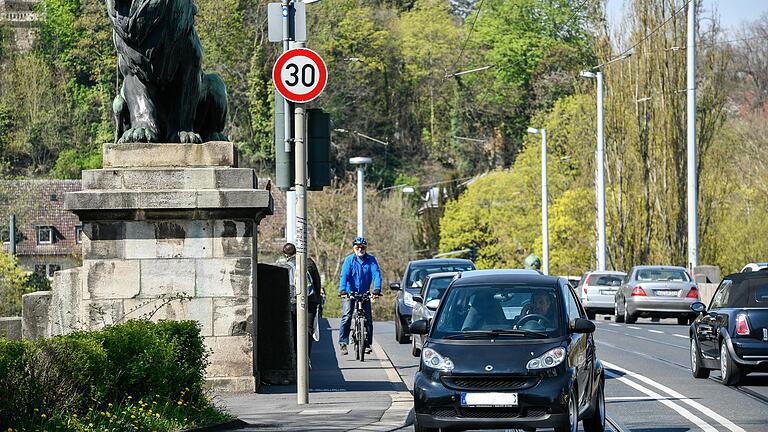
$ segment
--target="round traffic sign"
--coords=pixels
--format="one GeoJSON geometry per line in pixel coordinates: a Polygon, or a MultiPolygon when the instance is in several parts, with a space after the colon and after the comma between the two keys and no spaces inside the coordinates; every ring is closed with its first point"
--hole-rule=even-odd
{"type": "Polygon", "coordinates": [[[321,94],[327,84],[327,67],[321,57],[314,51],[304,48],[296,48],[284,52],[277,60],[273,68],[272,77],[276,88],[283,97],[291,102],[304,103],[311,101],[321,94]]]}

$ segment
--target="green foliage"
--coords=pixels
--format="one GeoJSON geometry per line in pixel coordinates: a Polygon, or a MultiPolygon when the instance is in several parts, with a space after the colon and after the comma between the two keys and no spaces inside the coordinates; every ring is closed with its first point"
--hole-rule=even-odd
{"type": "Polygon", "coordinates": [[[15,341],[0,340],[0,386],[16,390],[0,393],[0,427],[9,428],[53,429],[65,426],[72,431],[90,423],[119,426],[125,424],[153,425],[161,430],[176,430],[207,422],[208,418],[222,418],[221,414],[214,413],[203,392],[204,373],[208,354],[199,331],[199,324],[193,321],[152,323],[147,321],[131,321],[93,332],[78,332],[50,339],[15,341]],[[154,409],[157,415],[146,413],[150,409],[154,409]]]}
{"type": "Polygon", "coordinates": [[[80,179],[82,170],[93,169],[99,169],[102,165],[102,154],[100,149],[96,149],[89,153],[84,153],[75,149],[68,149],[61,152],[53,168],[50,173],[50,177],[62,179],[80,179]]]}
{"type": "Polygon", "coordinates": [[[22,295],[30,291],[27,286],[28,275],[20,268],[13,257],[4,251],[0,249],[0,316],[21,316],[22,302],[22,295]]]}

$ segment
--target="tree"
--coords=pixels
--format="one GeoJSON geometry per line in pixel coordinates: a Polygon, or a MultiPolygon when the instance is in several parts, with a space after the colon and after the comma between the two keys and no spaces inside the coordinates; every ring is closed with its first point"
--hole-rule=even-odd
{"type": "Polygon", "coordinates": [[[27,293],[25,285],[27,281],[27,275],[17,264],[14,258],[0,249],[0,317],[21,316],[22,302],[22,295],[27,293]]]}

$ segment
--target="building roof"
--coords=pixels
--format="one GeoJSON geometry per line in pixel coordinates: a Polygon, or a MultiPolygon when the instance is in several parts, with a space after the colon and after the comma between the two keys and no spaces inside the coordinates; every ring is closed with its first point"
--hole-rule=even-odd
{"type": "MultiPolygon", "coordinates": [[[[18,242],[16,251],[18,255],[68,255],[77,251],[79,247],[75,240],[75,227],[81,225],[78,216],[64,208],[64,195],[68,192],[80,191],[82,187],[80,180],[47,180],[0,180],[0,200],[8,201],[7,205],[0,206],[0,226],[8,227],[9,223],[9,218],[12,213],[16,215],[17,228],[23,235],[22,241],[18,242]],[[52,244],[37,245],[37,230],[38,226],[54,226],[53,240],[52,244]]],[[[4,249],[8,251],[8,245],[3,245],[4,249]]],[[[8,241],[7,234],[2,240],[8,241]]]]}

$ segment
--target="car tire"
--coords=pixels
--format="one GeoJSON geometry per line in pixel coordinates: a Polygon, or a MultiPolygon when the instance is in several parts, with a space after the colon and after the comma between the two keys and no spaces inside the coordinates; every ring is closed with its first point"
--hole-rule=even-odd
{"type": "Polygon", "coordinates": [[[633,324],[637,321],[637,317],[633,314],[629,314],[628,308],[626,302],[624,304],[624,322],[628,324],[633,324]]]}
{"type": "Polygon", "coordinates": [[[415,417],[413,427],[414,425],[414,432],[437,432],[440,430],[436,428],[431,428],[425,427],[419,424],[418,417],[415,417]]]}
{"type": "Polygon", "coordinates": [[[554,428],[555,432],[578,432],[578,401],[577,401],[575,389],[571,388],[569,393],[568,412],[568,418],[565,423],[561,425],[554,428]]]}
{"type": "Polygon", "coordinates": [[[587,310],[587,315],[588,319],[593,320],[595,320],[596,316],[596,312],[587,310]]]}
{"type": "Polygon", "coordinates": [[[691,337],[690,354],[691,371],[694,378],[703,379],[708,378],[710,374],[710,370],[704,367],[702,357],[699,351],[697,341],[691,337]]]}
{"type": "Polygon", "coordinates": [[[742,375],[739,365],[731,358],[727,345],[727,344],[724,340],[721,344],[720,354],[721,374],[723,384],[727,386],[733,386],[738,385],[742,375]]]}
{"type": "Polygon", "coordinates": [[[416,346],[416,337],[414,336],[411,338],[412,342],[411,341],[412,349],[412,355],[415,357],[420,357],[421,349],[416,346]]]}
{"type": "Polygon", "coordinates": [[[618,307],[618,303],[616,303],[614,309],[614,321],[617,323],[622,323],[624,322],[624,318],[623,314],[619,314],[618,307]]]}
{"type": "Polygon", "coordinates": [[[400,317],[396,313],[395,318],[395,337],[396,341],[400,344],[405,344],[410,342],[410,338],[405,333],[401,323],[400,317]]]}
{"type": "Polygon", "coordinates": [[[587,418],[583,419],[582,423],[585,432],[604,432],[605,430],[606,414],[605,405],[604,383],[601,379],[596,394],[596,398],[592,416],[587,418]]]}

